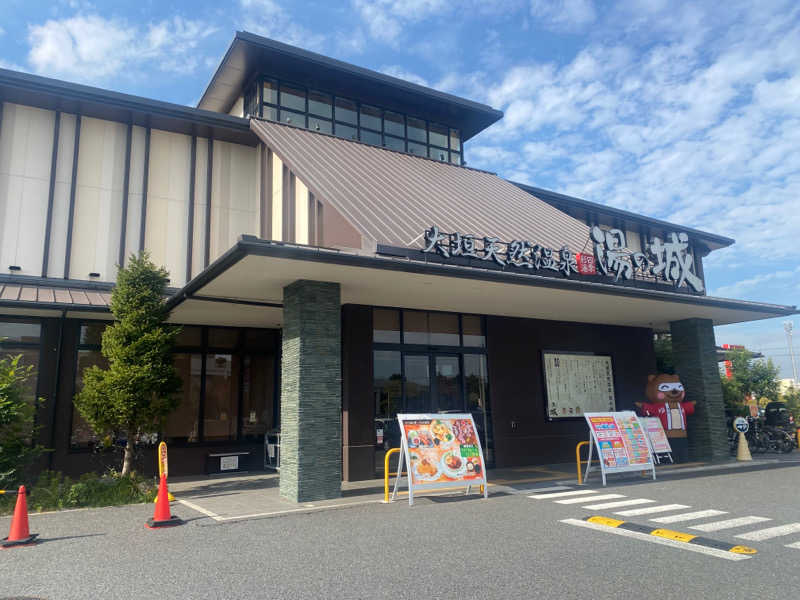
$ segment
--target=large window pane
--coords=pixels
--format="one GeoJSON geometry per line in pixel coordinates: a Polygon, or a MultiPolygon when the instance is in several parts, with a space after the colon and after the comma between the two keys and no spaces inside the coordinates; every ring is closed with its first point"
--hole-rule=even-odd
{"type": "Polygon", "coordinates": [[[429,126],[429,144],[441,147],[447,149],[448,145],[448,128],[444,126],[431,123],[429,126]]]}
{"type": "Polygon", "coordinates": [[[93,345],[100,346],[102,342],[102,335],[105,329],[110,324],[107,322],[89,322],[81,325],[80,334],[80,345],[93,345]]]}
{"type": "Polygon", "coordinates": [[[256,352],[271,353],[276,350],[277,340],[276,331],[269,329],[249,329],[245,331],[245,349],[256,352]]]}
{"type": "Polygon", "coordinates": [[[273,104],[278,104],[278,91],[277,82],[270,80],[266,80],[263,85],[263,102],[273,104]]]}
{"type": "Polygon", "coordinates": [[[308,129],[313,131],[317,131],[323,133],[332,134],[332,124],[330,120],[324,119],[312,115],[308,115],[308,129]]]}
{"type": "MultiPolygon", "coordinates": [[[[72,429],[70,439],[71,446],[80,447],[84,447],[96,443],[98,439],[88,424],[80,414],[77,408],[73,404],[72,429]]],[[[76,395],[82,389],[83,375],[84,371],[90,367],[95,365],[104,369],[108,367],[108,363],[99,351],[91,350],[78,350],[75,386],[76,395]]]]}
{"type": "Polygon", "coordinates": [[[404,115],[390,112],[384,112],[384,132],[388,134],[400,137],[405,137],[405,132],[404,115]]]}
{"type": "Polygon", "coordinates": [[[384,139],[384,146],[387,148],[398,151],[405,151],[405,140],[400,138],[393,137],[385,134],[384,139]]]}
{"type": "Polygon", "coordinates": [[[373,310],[373,341],[380,343],[400,343],[400,316],[398,310],[384,309],[376,309],[373,310]]]}
{"type": "Polygon", "coordinates": [[[202,354],[186,354],[180,353],[173,355],[173,363],[182,382],[182,388],[180,396],[180,404],[168,417],[165,425],[164,436],[168,442],[197,442],[199,438],[198,426],[201,385],[202,354]]]}
{"type": "Polygon", "coordinates": [[[403,312],[403,344],[418,344],[429,345],[428,312],[412,311],[407,310],[403,312]]]}
{"type": "Polygon", "coordinates": [[[460,346],[459,340],[458,315],[453,313],[429,313],[428,319],[429,323],[430,341],[430,345],[437,345],[460,346]]]}
{"type": "Polygon", "coordinates": [[[310,91],[308,97],[308,112],[312,114],[327,118],[332,118],[332,101],[330,95],[314,91],[310,91]]]}
{"type": "Polygon", "coordinates": [[[429,158],[440,161],[444,162],[448,162],[448,151],[439,148],[431,147],[429,149],[429,158]]]}
{"type": "Polygon", "coordinates": [[[202,344],[202,327],[185,326],[181,326],[181,330],[175,341],[175,345],[178,347],[200,347],[202,344]]]}
{"type": "Polygon", "coordinates": [[[12,359],[17,356],[22,356],[18,363],[20,367],[33,367],[32,373],[25,383],[24,388],[24,395],[27,401],[31,404],[35,404],[38,378],[40,348],[36,347],[24,348],[16,348],[0,347],[0,359],[12,359]]]}
{"type": "Polygon", "coordinates": [[[427,143],[426,124],[424,120],[417,119],[412,117],[407,117],[407,132],[408,139],[424,143],[427,143]]]}
{"type": "Polygon", "coordinates": [[[305,90],[287,85],[281,85],[280,92],[280,105],[283,107],[293,109],[298,111],[305,112],[306,108],[305,90]]]}
{"type": "Polygon", "coordinates": [[[204,439],[208,441],[217,440],[231,440],[236,438],[238,398],[239,357],[228,354],[211,354],[206,357],[206,383],[204,407],[204,439]]]}
{"type": "Polygon", "coordinates": [[[275,358],[271,356],[245,356],[244,361],[242,414],[241,419],[241,431],[244,439],[263,440],[263,435],[274,427],[273,417],[274,375],[275,358]]]}
{"type": "Polygon", "coordinates": [[[274,107],[264,106],[263,109],[263,118],[268,120],[277,121],[279,120],[278,109],[274,107]]]}
{"type": "Polygon", "coordinates": [[[456,151],[460,151],[461,147],[460,140],[460,131],[457,129],[450,129],[450,149],[456,151]]]}
{"type": "Polygon", "coordinates": [[[400,408],[402,379],[401,374],[400,351],[375,351],[373,369],[374,379],[375,412],[376,418],[387,419],[394,419],[400,408]]]}
{"type": "Polygon", "coordinates": [[[287,110],[280,110],[280,122],[299,127],[306,128],[306,115],[304,114],[287,110]]]}
{"type": "Polygon", "coordinates": [[[354,140],[358,140],[357,129],[349,125],[344,125],[340,123],[335,123],[335,135],[342,138],[354,140]]]}
{"type": "Polygon", "coordinates": [[[381,127],[382,111],[378,108],[362,104],[360,112],[360,125],[363,129],[364,127],[381,132],[381,127]]]}
{"type": "Polygon", "coordinates": [[[470,347],[480,347],[482,348],[486,346],[486,339],[483,330],[483,321],[480,316],[474,315],[462,315],[462,322],[463,345],[470,347]]]}
{"type": "Polygon", "coordinates": [[[450,162],[455,165],[461,165],[461,156],[459,153],[455,152],[450,152],[450,162]]]}
{"type": "Polygon", "coordinates": [[[409,153],[424,157],[427,156],[427,147],[423,144],[415,143],[417,142],[408,141],[407,149],[408,153],[409,153]]]}
{"type": "Polygon", "coordinates": [[[355,102],[342,98],[336,98],[335,103],[335,120],[353,125],[357,125],[358,121],[357,112],[357,106],[355,102]]]}
{"type": "Polygon", "coordinates": [[[380,133],[362,129],[360,133],[360,137],[361,141],[372,145],[381,146],[382,144],[382,137],[380,133]]]}
{"type": "Polygon", "coordinates": [[[413,413],[428,412],[430,409],[430,364],[428,355],[417,355],[405,354],[404,359],[405,393],[405,403],[404,412],[413,413]]]}
{"type": "Polygon", "coordinates": [[[209,328],[208,337],[208,345],[210,348],[221,349],[233,349],[237,347],[239,342],[240,330],[235,328],[209,328]]]}
{"type": "Polygon", "coordinates": [[[491,451],[493,447],[491,420],[491,413],[488,398],[488,376],[486,362],[486,356],[482,354],[464,354],[463,358],[465,387],[467,399],[467,410],[472,413],[484,450],[487,462],[493,462],[491,451]]]}
{"type": "Polygon", "coordinates": [[[11,342],[26,343],[39,343],[40,339],[40,324],[36,323],[4,322],[0,322],[0,342],[7,343],[11,342]]]}

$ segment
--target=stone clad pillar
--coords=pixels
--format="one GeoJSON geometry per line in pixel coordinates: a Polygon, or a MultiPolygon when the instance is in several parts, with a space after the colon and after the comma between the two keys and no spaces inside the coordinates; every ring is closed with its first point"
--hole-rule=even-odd
{"type": "Polygon", "coordinates": [[[686,400],[697,402],[694,416],[688,417],[688,440],[690,457],[694,460],[715,461],[729,458],[725,413],[716,350],[715,338],[712,321],[708,319],[691,318],[670,323],[672,338],[673,359],[676,371],[680,377],[686,391],[686,400]]]}
{"type": "Polygon", "coordinates": [[[298,280],[284,288],[283,299],[284,324],[282,341],[281,406],[281,449],[280,496],[295,502],[306,502],[340,497],[342,476],[341,323],[340,287],[338,283],[298,280]]]}

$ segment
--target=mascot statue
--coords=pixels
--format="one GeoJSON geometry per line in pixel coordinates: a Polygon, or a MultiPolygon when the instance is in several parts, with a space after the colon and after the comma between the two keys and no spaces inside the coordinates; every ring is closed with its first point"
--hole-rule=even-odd
{"type": "Polygon", "coordinates": [[[635,403],[642,416],[654,416],[659,418],[673,450],[673,457],[676,462],[688,462],[688,447],[686,417],[693,414],[695,409],[695,401],[686,402],[684,388],[677,375],[663,374],[649,375],[646,391],[647,402],[643,403],[639,402],[635,403]]]}

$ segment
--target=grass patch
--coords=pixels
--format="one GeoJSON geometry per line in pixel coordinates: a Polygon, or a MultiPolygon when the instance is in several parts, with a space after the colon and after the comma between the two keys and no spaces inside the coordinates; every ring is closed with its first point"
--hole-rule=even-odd
{"type": "MultiPolygon", "coordinates": [[[[143,478],[135,474],[131,476],[121,476],[115,472],[110,472],[101,476],[94,473],[88,473],[75,480],[65,476],[59,472],[43,471],[30,491],[27,501],[29,512],[39,512],[84,507],[97,507],[152,502],[156,495],[157,487],[152,479],[143,478]]],[[[13,513],[17,495],[1,495],[0,500],[0,516],[13,513]]]]}

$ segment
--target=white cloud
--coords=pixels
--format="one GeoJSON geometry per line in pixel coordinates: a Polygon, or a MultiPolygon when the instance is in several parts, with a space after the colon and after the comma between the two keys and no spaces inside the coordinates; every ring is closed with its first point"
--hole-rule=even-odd
{"type": "Polygon", "coordinates": [[[357,12],[364,23],[371,38],[385,43],[392,44],[396,43],[401,36],[404,27],[410,23],[415,23],[451,11],[456,5],[448,0],[352,0],[353,7],[357,12]]]}
{"type": "Polygon", "coordinates": [[[743,298],[754,292],[758,293],[759,289],[767,285],[777,284],[782,285],[789,283],[796,283],[796,279],[800,274],[800,266],[792,270],[779,270],[767,273],[763,273],[747,279],[743,279],[732,284],[713,288],[713,295],[717,296],[739,298],[743,298]]]}
{"type": "Polygon", "coordinates": [[[4,35],[6,33],[4,28],[0,27],[0,36],[4,35]]]}
{"type": "Polygon", "coordinates": [[[326,40],[326,36],[314,32],[294,21],[284,7],[275,0],[240,0],[240,6],[244,12],[243,23],[244,28],[248,31],[309,50],[318,51],[323,50],[326,40]]]}
{"type": "Polygon", "coordinates": [[[582,28],[595,20],[597,16],[592,0],[531,0],[530,10],[531,16],[540,21],[547,27],[557,30],[574,30],[582,28]]]}
{"type": "Polygon", "coordinates": [[[191,73],[203,62],[197,49],[199,43],[214,32],[214,28],[200,21],[186,20],[179,17],[139,27],[123,20],[92,15],[80,15],[60,20],[49,20],[42,24],[29,26],[28,39],[30,46],[28,61],[36,72],[53,76],[95,82],[117,75],[134,76],[143,74],[152,69],[177,73],[191,73]]]}

